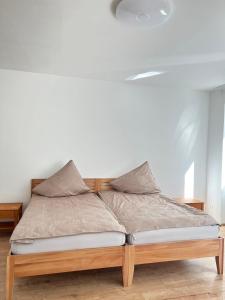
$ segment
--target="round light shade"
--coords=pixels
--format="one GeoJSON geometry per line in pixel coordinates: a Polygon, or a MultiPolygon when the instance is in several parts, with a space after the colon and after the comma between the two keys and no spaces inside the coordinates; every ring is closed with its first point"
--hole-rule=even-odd
{"type": "Polygon", "coordinates": [[[116,15],[117,19],[126,23],[139,26],[154,27],[164,23],[169,20],[174,10],[174,6],[172,0],[121,0],[118,5],[116,9],[116,15]]]}

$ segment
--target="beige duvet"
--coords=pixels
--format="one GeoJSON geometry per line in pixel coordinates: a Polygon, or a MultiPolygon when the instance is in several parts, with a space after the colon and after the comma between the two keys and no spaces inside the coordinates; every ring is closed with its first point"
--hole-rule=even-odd
{"type": "Polygon", "coordinates": [[[114,213],[119,223],[125,226],[127,233],[131,233],[161,229],[170,228],[194,227],[201,226],[216,225],[217,223],[211,216],[201,211],[184,204],[179,204],[172,200],[158,194],[141,195],[131,194],[114,191],[103,191],[98,193],[105,203],[114,213]]]}
{"type": "Polygon", "coordinates": [[[110,231],[111,232],[125,232],[124,226],[119,224],[110,211],[106,207],[103,201],[96,195],[92,193],[87,193],[81,195],[56,198],[49,198],[37,195],[33,195],[29,204],[22,218],[11,236],[11,241],[17,241],[27,243],[32,242],[33,239],[47,238],[72,235],[84,233],[93,233],[110,231]]]}

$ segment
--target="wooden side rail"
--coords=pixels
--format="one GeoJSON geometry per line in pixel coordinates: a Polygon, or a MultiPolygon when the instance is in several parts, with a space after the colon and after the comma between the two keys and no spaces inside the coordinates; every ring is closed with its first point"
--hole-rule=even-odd
{"type": "MultiPolygon", "coordinates": [[[[7,258],[6,292],[6,300],[13,300],[13,288],[14,278],[57,273],[68,272],[92,269],[105,268],[123,266],[124,262],[125,250],[125,246],[115,246],[117,247],[96,248],[68,251],[39,253],[35,254],[13,255],[10,252],[7,258]]],[[[127,272],[127,267],[123,269],[124,280],[126,280],[127,272]]]]}
{"type": "Polygon", "coordinates": [[[223,274],[224,238],[216,238],[218,239],[185,241],[165,243],[138,245],[129,245],[114,247],[87,249],[68,251],[18,255],[13,255],[9,253],[7,260],[6,291],[6,300],[13,300],[13,285],[15,277],[22,277],[65,272],[122,266],[123,283],[124,287],[128,287],[132,284],[135,265],[141,264],[180,260],[214,256],[216,260],[217,270],[218,274],[223,274]]]}
{"type": "Polygon", "coordinates": [[[135,246],[135,257],[134,264],[141,264],[180,260],[199,258],[206,257],[220,256],[220,252],[222,248],[223,238],[216,238],[218,239],[202,240],[196,240],[165,243],[138,245],[135,246]]]}
{"type": "Polygon", "coordinates": [[[132,249],[130,249],[128,253],[129,257],[129,278],[127,284],[127,286],[131,285],[133,277],[134,269],[135,265],[162,262],[201,258],[206,257],[215,257],[216,261],[217,271],[218,274],[223,274],[224,254],[224,238],[215,238],[217,239],[184,241],[163,243],[152,244],[138,245],[134,245],[132,249]]]}

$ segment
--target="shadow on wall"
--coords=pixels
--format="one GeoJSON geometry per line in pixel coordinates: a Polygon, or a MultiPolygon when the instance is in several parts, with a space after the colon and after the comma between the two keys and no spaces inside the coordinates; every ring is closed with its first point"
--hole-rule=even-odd
{"type": "Polygon", "coordinates": [[[222,148],[223,146],[222,153],[222,169],[221,184],[221,188],[223,192],[225,188],[225,135],[223,138],[223,144],[222,148]]]}
{"type": "Polygon", "coordinates": [[[198,153],[198,140],[203,138],[199,135],[201,131],[200,129],[201,125],[199,119],[200,109],[199,105],[194,104],[185,109],[179,118],[175,134],[174,142],[177,148],[177,151],[183,155],[185,169],[183,175],[183,185],[184,187],[183,194],[185,198],[193,198],[195,195],[195,187],[197,179],[196,176],[198,176],[197,169],[196,169],[198,164],[195,163],[195,161],[202,157],[198,153]]]}
{"type": "MultiPolygon", "coordinates": [[[[223,141],[222,156],[222,166],[221,183],[221,192],[222,196],[221,207],[221,219],[224,224],[225,216],[225,124],[224,125],[223,141]]],[[[225,120],[223,121],[225,122],[225,120]]]]}

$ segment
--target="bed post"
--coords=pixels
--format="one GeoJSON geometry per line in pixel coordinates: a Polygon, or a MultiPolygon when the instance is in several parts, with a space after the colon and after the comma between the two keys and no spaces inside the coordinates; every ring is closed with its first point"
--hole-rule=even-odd
{"type": "Polygon", "coordinates": [[[217,269],[217,273],[220,275],[223,274],[223,270],[224,258],[224,238],[220,238],[219,243],[219,255],[215,257],[217,269]]]}
{"type": "Polygon", "coordinates": [[[124,287],[128,287],[132,285],[134,270],[134,263],[135,249],[133,245],[125,245],[124,248],[124,254],[122,270],[123,274],[123,285],[124,287]]]}
{"type": "Polygon", "coordinates": [[[6,300],[12,300],[13,298],[13,293],[14,275],[14,259],[10,252],[7,257],[6,274],[6,300]]]}

